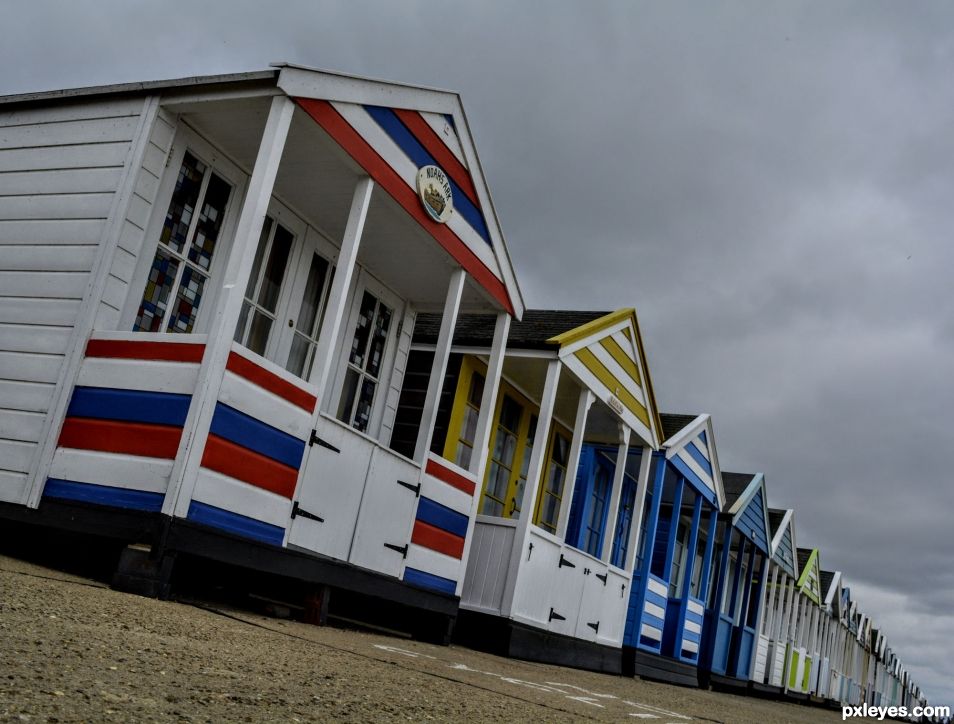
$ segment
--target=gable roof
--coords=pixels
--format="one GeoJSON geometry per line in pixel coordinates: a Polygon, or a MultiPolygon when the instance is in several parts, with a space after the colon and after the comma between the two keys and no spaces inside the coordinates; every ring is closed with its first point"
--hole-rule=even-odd
{"type": "Polygon", "coordinates": [[[698,419],[698,415],[679,414],[667,413],[660,413],[663,436],[663,440],[669,440],[698,419]]]}
{"type": "MultiPolygon", "coordinates": [[[[554,337],[610,314],[609,312],[594,311],[526,310],[522,318],[511,322],[508,337],[508,349],[558,349],[558,345],[551,341],[554,337]]],[[[458,317],[452,344],[463,347],[488,347],[492,344],[496,318],[488,314],[463,314],[458,317]]],[[[417,315],[414,331],[413,342],[423,344],[435,344],[440,330],[441,314],[422,313],[417,315]]]]}
{"type": "Polygon", "coordinates": [[[767,515],[767,504],[763,473],[747,474],[724,472],[722,476],[726,499],[725,512],[732,517],[732,525],[755,544],[767,555],[770,551],[769,525],[767,515]]]}
{"type": "Polygon", "coordinates": [[[797,548],[797,554],[799,577],[797,583],[798,588],[817,604],[822,606],[824,594],[820,579],[819,550],[815,549],[797,548]]]}
{"type": "Polygon", "coordinates": [[[722,479],[725,495],[725,505],[727,509],[731,509],[740,498],[754,478],[754,474],[729,472],[722,472],[722,479]]]}
{"type": "Polygon", "coordinates": [[[689,483],[701,493],[720,511],[725,505],[725,496],[713,429],[711,416],[707,414],[696,415],[661,413],[660,418],[663,435],[662,447],[666,449],[666,457],[683,475],[689,483]]]}
{"type": "Polygon", "coordinates": [[[794,509],[783,510],[769,508],[768,517],[771,540],[771,551],[773,558],[783,569],[790,576],[797,579],[800,568],[796,570],[796,554],[795,550],[796,544],[794,522],[794,509]]]}
{"type": "Polygon", "coordinates": [[[17,106],[99,100],[104,98],[160,96],[160,104],[190,100],[198,103],[240,98],[248,101],[284,94],[294,101],[297,113],[308,115],[365,173],[421,226],[448,255],[470,275],[486,296],[518,318],[524,313],[524,302],[492,199],[480,163],[459,94],[449,91],[379,80],[287,63],[276,63],[264,71],[117,84],[0,97],[0,105],[17,106]],[[434,221],[421,207],[416,189],[418,169],[427,165],[437,165],[444,171],[453,190],[454,212],[443,224],[434,221]]]}

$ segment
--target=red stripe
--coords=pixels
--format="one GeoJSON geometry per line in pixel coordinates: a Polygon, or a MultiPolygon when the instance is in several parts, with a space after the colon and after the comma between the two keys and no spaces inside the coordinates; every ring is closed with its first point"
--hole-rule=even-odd
{"type": "Polygon", "coordinates": [[[417,519],[414,524],[411,541],[416,544],[458,559],[462,558],[465,539],[417,519]]]}
{"type": "Polygon", "coordinates": [[[64,422],[58,442],[59,447],[72,448],[171,459],[175,458],[182,432],[180,427],[142,423],[74,417],[68,417],[64,422]]]}
{"type": "Polygon", "coordinates": [[[433,129],[418,112],[396,108],[392,110],[415,137],[435,159],[440,167],[451,177],[480,211],[480,205],[471,176],[463,165],[433,129]]]}
{"type": "Polygon", "coordinates": [[[226,367],[235,374],[313,414],[318,399],[313,395],[250,361],[233,351],[229,355],[226,367]]]}
{"type": "Polygon", "coordinates": [[[207,440],[201,463],[203,467],[213,470],[290,499],[293,495],[299,471],[266,457],[256,452],[240,446],[211,433],[207,440]]]}
{"type": "Polygon", "coordinates": [[[514,311],[505,285],[480,260],[446,225],[436,223],[424,212],[414,191],[374,149],[367,143],[327,101],[312,99],[295,98],[296,103],[307,113],[383,188],[482,286],[512,315],[514,311]]]}
{"type": "Polygon", "coordinates": [[[467,478],[439,464],[432,459],[428,459],[426,466],[426,473],[470,495],[474,493],[476,486],[474,482],[467,478]]]}
{"type": "Polygon", "coordinates": [[[193,343],[173,343],[150,341],[113,340],[90,339],[87,344],[85,357],[154,360],[189,362],[201,362],[205,348],[205,344],[193,343]]]}

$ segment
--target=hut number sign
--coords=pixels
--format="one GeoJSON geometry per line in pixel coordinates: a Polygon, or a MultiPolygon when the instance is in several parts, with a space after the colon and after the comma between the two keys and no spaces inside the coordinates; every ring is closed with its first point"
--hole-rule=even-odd
{"type": "Polygon", "coordinates": [[[451,185],[447,176],[442,169],[432,164],[419,168],[416,181],[417,189],[422,205],[430,217],[437,223],[446,223],[453,210],[453,198],[451,185]]]}

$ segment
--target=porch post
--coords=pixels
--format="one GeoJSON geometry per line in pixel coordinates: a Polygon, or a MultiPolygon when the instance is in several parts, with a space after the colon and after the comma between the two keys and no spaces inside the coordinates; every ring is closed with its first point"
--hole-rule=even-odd
{"type": "MultiPolygon", "coordinates": [[[[695,564],[695,554],[698,542],[698,536],[701,524],[702,500],[702,496],[697,494],[695,499],[689,539],[687,544],[686,565],[683,577],[686,584],[684,589],[686,592],[684,596],[682,592],[677,592],[677,598],[679,597],[691,597],[691,587],[695,564]]],[[[700,592],[701,590],[701,579],[700,581],[700,592]]]]}
{"type": "Polygon", "coordinates": [[[627,544],[627,554],[623,569],[628,572],[633,571],[642,524],[643,510],[645,506],[645,500],[652,460],[652,448],[643,445],[638,474],[636,494],[633,511],[634,521],[630,533],[630,538],[627,544]]]}
{"type": "Polygon", "coordinates": [[[620,440],[612,484],[607,520],[603,535],[600,559],[604,562],[609,562],[612,555],[619,508],[628,454],[628,449],[631,432],[629,427],[624,424],[619,425],[620,440]]]}
{"type": "Polygon", "coordinates": [[[680,477],[674,494],[667,541],[664,570],[664,574],[667,585],[671,582],[672,565],[680,520],[681,514],[681,507],[683,490],[686,484],[684,478],[680,477]]]}
{"type": "Polygon", "coordinates": [[[215,301],[206,347],[197,380],[196,389],[184,428],[184,432],[170,478],[170,483],[162,509],[163,513],[184,517],[187,513],[229,354],[235,329],[241,310],[244,290],[252,270],[255,248],[260,236],[295,107],[291,99],[283,95],[273,98],[244,201],[238,219],[233,243],[222,278],[222,286],[215,301]]]}
{"type": "Polygon", "coordinates": [[[478,485],[476,500],[479,504],[482,493],[482,484],[488,461],[490,440],[494,426],[494,414],[505,355],[511,319],[508,313],[502,312],[497,315],[494,333],[478,418],[469,470],[476,476],[478,485]]]}
{"type": "Polygon", "coordinates": [[[586,422],[589,410],[595,400],[595,395],[588,389],[584,388],[580,390],[567,468],[567,478],[565,482],[558,518],[556,534],[560,540],[565,540],[568,523],[568,516],[573,496],[585,431],[586,422]]]}
{"type": "Polygon", "coordinates": [[[717,529],[718,510],[714,507],[709,515],[708,531],[703,563],[701,593],[700,598],[704,603],[708,601],[709,591],[711,587],[712,555],[715,544],[715,537],[717,529]]]}
{"type": "Polygon", "coordinates": [[[327,387],[335,352],[334,347],[340,331],[355,269],[357,256],[374,185],[370,177],[362,177],[356,183],[346,226],[334,273],[325,313],[316,347],[315,361],[309,380],[318,389],[319,401],[318,408],[326,410],[327,387]]]}
{"type": "Polygon", "coordinates": [[[451,275],[442,315],[441,324],[430,374],[414,456],[415,461],[425,462],[429,450],[436,420],[439,399],[450,354],[460,303],[463,293],[466,274],[462,268],[457,268],[451,275]]]}

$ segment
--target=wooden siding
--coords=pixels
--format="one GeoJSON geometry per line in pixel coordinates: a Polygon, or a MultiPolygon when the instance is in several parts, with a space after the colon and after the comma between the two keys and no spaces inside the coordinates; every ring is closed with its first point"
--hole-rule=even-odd
{"type": "Polygon", "coordinates": [[[37,451],[81,302],[87,293],[91,274],[143,106],[143,99],[66,104],[55,107],[0,112],[0,501],[24,502],[28,475],[35,463],[37,451]]]}
{"type": "Polygon", "coordinates": [[[735,524],[743,534],[750,538],[763,552],[768,553],[769,548],[768,541],[768,532],[765,525],[765,512],[764,487],[760,487],[746,506],[737,517],[735,524]]]}
{"type": "MultiPolygon", "coordinates": [[[[115,329],[119,327],[121,317],[133,279],[150,217],[175,132],[176,118],[165,111],[160,111],[152,128],[141,165],[136,174],[134,189],[127,212],[123,221],[116,250],[110,264],[109,272],[95,322],[95,329],[115,329]]],[[[139,280],[139,287],[132,292],[141,296],[143,280],[139,280]]]]}
{"type": "Polygon", "coordinates": [[[788,524],[783,534],[777,550],[775,554],[776,559],[785,570],[793,577],[797,575],[795,564],[795,556],[792,541],[791,526],[788,524]]]}

